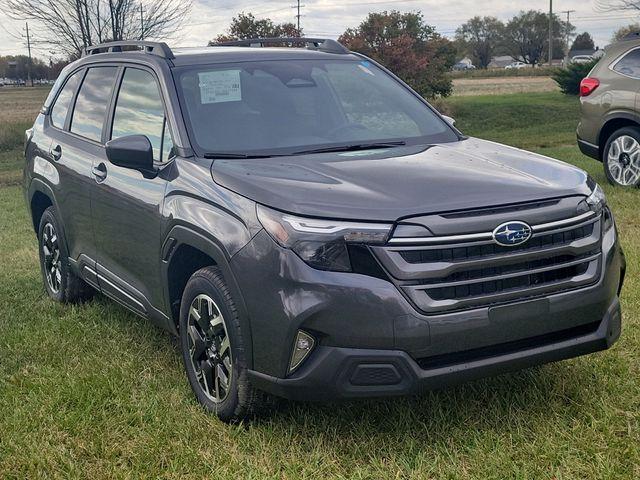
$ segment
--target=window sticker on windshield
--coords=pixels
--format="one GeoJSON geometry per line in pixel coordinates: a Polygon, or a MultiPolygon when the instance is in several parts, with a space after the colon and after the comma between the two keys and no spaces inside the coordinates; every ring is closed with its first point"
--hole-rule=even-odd
{"type": "Polygon", "coordinates": [[[198,73],[199,79],[199,85],[202,104],[220,103],[225,102],[241,101],[242,99],[240,76],[240,70],[223,70],[221,71],[216,71],[202,72],[198,73]]]}

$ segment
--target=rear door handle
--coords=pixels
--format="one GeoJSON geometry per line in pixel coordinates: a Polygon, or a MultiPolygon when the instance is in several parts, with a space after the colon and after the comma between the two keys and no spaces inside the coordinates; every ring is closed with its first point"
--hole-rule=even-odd
{"type": "Polygon", "coordinates": [[[101,163],[97,166],[92,167],[92,174],[94,175],[96,182],[100,183],[101,182],[105,180],[107,176],[107,171],[105,163],[101,163]]]}
{"type": "Polygon", "coordinates": [[[61,158],[62,154],[62,149],[60,145],[58,144],[51,149],[50,153],[54,160],[57,161],[61,158]]]}

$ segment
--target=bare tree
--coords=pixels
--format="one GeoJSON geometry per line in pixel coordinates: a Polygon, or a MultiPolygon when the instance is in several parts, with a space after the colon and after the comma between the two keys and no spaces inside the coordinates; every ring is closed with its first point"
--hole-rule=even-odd
{"type": "Polygon", "coordinates": [[[86,46],[112,40],[160,38],[175,33],[191,10],[192,0],[12,0],[4,0],[0,5],[0,9],[12,18],[35,21],[38,25],[38,34],[34,40],[38,43],[43,44],[65,55],[78,55],[86,46]]]}
{"type": "Polygon", "coordinates": [[[619,11],[640,11],[640,0],[595,0],[595,9],[600,12],[619,11]]]}

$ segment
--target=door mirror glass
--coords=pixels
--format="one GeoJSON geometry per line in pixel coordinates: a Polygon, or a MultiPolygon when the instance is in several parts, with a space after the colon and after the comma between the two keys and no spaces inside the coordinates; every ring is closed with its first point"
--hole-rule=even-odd
{"type": "Polygon", "coordinates": [[[107,157],[112,164],[126,168],[130,168],[144,172],[149,172],[154,170],[153,150],[151,143],[147,137],[143,135],[130,135],[111,140],[106,145],[106,151],[107,157]]]}

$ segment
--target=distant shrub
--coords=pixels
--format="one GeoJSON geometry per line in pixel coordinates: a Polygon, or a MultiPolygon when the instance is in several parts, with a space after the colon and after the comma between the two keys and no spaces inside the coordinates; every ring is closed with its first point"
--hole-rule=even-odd
{"type": "Polygon", "coordinates": [[[549,76],[557,70],[557,67],[539,66],[535,68],[529,67],[518,69],[511,69],[497,68],[457,71],[448,72],[451,79],[465,78],[484,78],[507,77],[518,77],[549,76]]]}
{"type": "Polygon", "coordinates": [[[597,59],[592,62],[583,64],[570,64],[567,68],[558,69],[552,76],[553,80],[558,84],[562,92],[568,95],[578,95],[580,90],[580,82],[586,77],[597,62],[597,59]]]}

